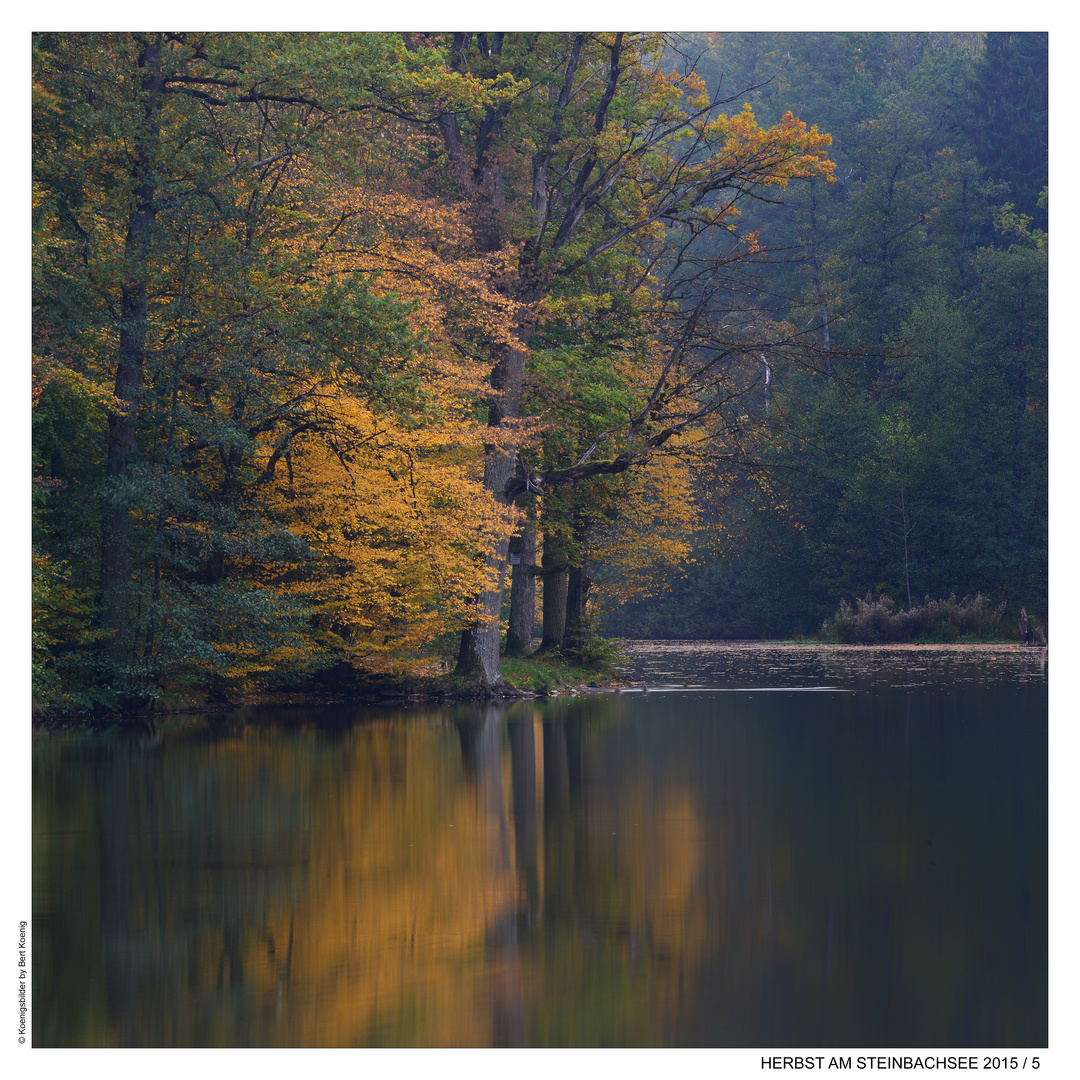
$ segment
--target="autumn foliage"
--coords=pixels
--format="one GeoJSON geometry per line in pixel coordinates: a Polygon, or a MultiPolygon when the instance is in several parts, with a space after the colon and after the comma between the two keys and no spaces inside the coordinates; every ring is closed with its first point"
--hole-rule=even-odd
{"type": "MultiPolygon", "coordinates": [[[[682,559],[696,514],[691,491],[694,440],[716,436],[724,407],[748,386],[745,357],[762,347],[755,314],[733,298],[741,275],[763,252],[757,235],[739,235],[737,200],[805,176],[831,178],[827,137],[788,114],[774,128],[759,127],[749,106],[726,108],[693,72],[668,72],[660,35],[493,35],[485,53],[470,35],[115,34],[39,34],[34,41],[34,257],[36,564],[38,702],[43,706],[143,708],[172,694],[226,694],[381,656],[409,656],[454,632],[498,634],[507,542],[528,515],[579,566],[604,564],[613,601],[647,591],[649,565],[682,559]],[[740,340],[717,329],[721,309],[740,323],[740,340]]],[[[766,334],[766,348],[784,348],[784,331],[766,334]]]]}

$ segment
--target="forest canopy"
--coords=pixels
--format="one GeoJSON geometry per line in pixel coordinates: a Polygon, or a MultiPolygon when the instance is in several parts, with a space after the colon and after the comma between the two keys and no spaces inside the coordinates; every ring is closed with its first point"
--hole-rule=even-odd
{"type": "Polygon", "coordinates": [[[814,633],[844,598],[981,595],[1044,617],[1046,607],[1047,175],[1045,34],[658,34],[570,33],[46,33],[33,35],[33,301],[34,695],[39,708],[136,710],[198,694],[216,698],[420,655],[454,656],[460,678],[486,692],[500,687],[499,655],[541,648],[579,655],[598,626],[625,636],[754,637],[814,633]]]}

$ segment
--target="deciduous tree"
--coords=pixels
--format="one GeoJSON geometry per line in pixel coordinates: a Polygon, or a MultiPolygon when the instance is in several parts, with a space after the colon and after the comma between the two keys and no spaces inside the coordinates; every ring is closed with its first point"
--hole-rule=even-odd
{"type": "MultiPolygon", "coordinates": [[[[477,113],[444,112],[438,122],[450,164],[472,206],[478,246],[489,251],[513,244],[520,254],[507,291],[518,307],[517,344],[493,354],[489,426],[493,429],[485,468],[485,487],[507,499],[535,481],[526,474],[515,480],[515,433],[535,306],[561,281],[572,280],[597,264],[637,258],[643,237],[661,238],[664,229],[683,228],[693,237],[710,228],[728,229],[737,203],[743,196],[802,175],[827,175],[831,167],[825,156],[829,140],[788,115],[772,129],[760,129],[748,107],[729,116],[720,111],[735,99],[710,96],[699,77],[660,71],[662,37],[624,34],[489,35],[457,33],[450,40],[450,61],[455,70],[512,77],[523,92],[477,113]]],[[[479,597],[476,627],[463,635],[458,671],[484,689],[498,689],[498,620],[505,549],[492,556],[500,587],[479,597]]],[[[674,388],[667,380],[685,352],[676,345],[631,433],[636,436],[661,399],[670,400],[674,388]]],[[[631,458],[602,465],[582,461],[573,467],[581,476],[625,470],[631,458]]],[[[548,471],[545,481],[579,479],[568,470],[548,471]]]]}

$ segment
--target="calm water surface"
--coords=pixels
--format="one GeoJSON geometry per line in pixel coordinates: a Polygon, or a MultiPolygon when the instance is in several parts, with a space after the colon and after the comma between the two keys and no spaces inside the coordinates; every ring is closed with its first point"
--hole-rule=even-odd
{"type": "Polygon", "coordinates": [[[1040,1047],[1047,1042],[1047,690],[1044,649],[888,650],[640,643],[632,646],[632,677],[649,688],[495,707],[256,709],[174,723],[152,735],[43,734],[34,742],[34,1044],[38,1046],[399,1046],[1040,1047]]]}

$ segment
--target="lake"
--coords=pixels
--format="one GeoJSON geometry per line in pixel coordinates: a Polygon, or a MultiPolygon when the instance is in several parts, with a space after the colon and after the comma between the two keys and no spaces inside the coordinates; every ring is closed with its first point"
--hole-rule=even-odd
{"type": "Polygon", "coordinates": [[[1047,1043],[1047,651],[1020,647],[857,648],[642,642],[628,645],[630,688],[497,706],[247,708],[225,715],[168,720],[152,733],[45,732],[35,736],[33,770],[33,1042],[35,1046],[385,1046],[1044,1047],[1047,1043]]]}

